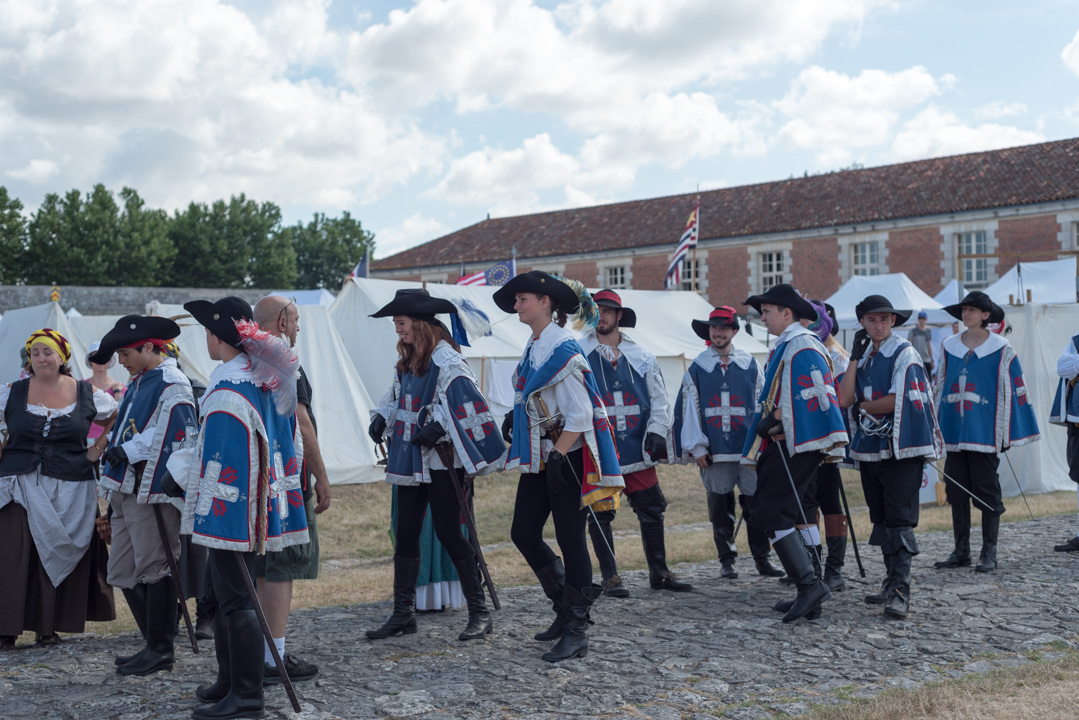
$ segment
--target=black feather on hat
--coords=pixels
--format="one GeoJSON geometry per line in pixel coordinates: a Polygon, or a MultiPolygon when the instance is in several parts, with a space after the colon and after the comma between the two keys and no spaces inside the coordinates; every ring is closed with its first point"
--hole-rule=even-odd
{"type": "Polygon", "coordinates": [[[229,296],[214,302],[203,300],[190,301],[184,304],[184,308],[194,317],[196,321],[227,344],[239,350],[243,350],[240,334],[234,322],[242,320],[253,321],[253,312],[251,306],[241,298],[233,296],[229,296]]]}
{"type": "Polygon", "coordinates": [[[89,356],[90,362],[104,365],[109,363],[110,359],[115,351],[143,340],[155,339],[170,340],[180,335],[180,328],[175,322],[165,317],[132,315],[127,315],[120,318],[101,340],[98,350],[89,356]]]}

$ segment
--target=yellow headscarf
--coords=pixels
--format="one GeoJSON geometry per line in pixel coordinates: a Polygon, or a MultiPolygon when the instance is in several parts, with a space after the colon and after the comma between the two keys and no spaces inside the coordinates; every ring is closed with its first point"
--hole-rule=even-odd
{"type": "Polygon", "coordinates": [[[69,342],[58,332],[49,328],[43,328],[32,333],[26,342],[25,347],[28,357],[30,354],[31,346],[36,343],[41,343],[53,349],[61,358],[62,364],[67,364],[71,356],[71,347],[69,342]]]}

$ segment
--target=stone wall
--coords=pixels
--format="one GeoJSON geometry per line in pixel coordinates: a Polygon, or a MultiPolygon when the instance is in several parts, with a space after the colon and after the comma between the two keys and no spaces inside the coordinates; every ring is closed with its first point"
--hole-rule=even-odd
{"type": "MultiPolygon", "coordinates": [[[[252,304],[269,292],[264,290],[246,290],[202,288],[108,287],[76,286],[59,286],[60,303],[64,310],[74,308],[84,315],[110,315],[143,314],[147,303],[156,300],[166,304],[180,304],[197,299],[216,300],[229,295],[239,296],[252,304]]],[[[20,286],[0,285],[0,314],[12,309],[44,304],[50,301],[51,286],[20,286]]]]}

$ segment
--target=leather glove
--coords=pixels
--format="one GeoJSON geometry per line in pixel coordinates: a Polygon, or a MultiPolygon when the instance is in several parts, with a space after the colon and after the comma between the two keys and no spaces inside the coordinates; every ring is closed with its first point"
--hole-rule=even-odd
{"type": "Polygon", "coordinates": [[[644,444],[644,449],[654,463],[667,458],[668,450],[665,438],[656,433],[647,433],[644,444]]]}
{"type": "Polygon", "coordinates": [[[869,346],[871,341],[867,331],[864,328],[857,331],[854,336],[850,359],[851,361],[856,363],[863,358],[869,346]]]}
{"type": "Polygon", "coordinates": [[[375,414],[371,421],[368,430],[369,436],[376,444],[382,442],[383,437],[386,427],[386,420],[381,414],[375,414]]]}
{"type": "Polygon", "coordinates": [[[783,433],[783,425],[781,421],[775,418],[773,412],[768,412],[762,417],[757,426],[757,434],[762,438],[766,438],[783,433]]]}
{"type": "Polygon", "coordinates": [[[513,416],[513,412],[512,410],[505,415],[501,428],[502,436],[506,443],[512,443],[513,416]]]}
{"type": "Polygon", "coordinates": [[[858,422],[860,418],[861,408],[863,401],[859,400],[854,403],[850,408],[852,418],[856,422],[858,422]]]}
{"type": "Polygon", "coordinates": [[[168,496],[174,498],[184,498],[185,494],[184,490],[178,484],[170,473],[167,468],[161,479],[161,486],[164,493],[168,496]]]}
{"type": "Polygon", "coordinates": [[[561,493],[565,491],[567,487],[567,482],[565,477],[566,469],[566,460],[563,454],[556,450],[552,450],[547,458],[545,471],[546,473],[546,481],[550,490],[556,493],[561,493]]]}
{"type": "Polygon", "coordinates": [[[411,444],[426,447],[433,447],[445,434],[445,430],[441,424],[435,421],[432,421],[425,424],[411,439],[411,444]]]}
{"type": "Polygon", "coordinates": [[[111,466],[115,466],[129,462],[128,457],[125,450],[120,445],[107,449],[101,458],[103,463],[111,466]]]}

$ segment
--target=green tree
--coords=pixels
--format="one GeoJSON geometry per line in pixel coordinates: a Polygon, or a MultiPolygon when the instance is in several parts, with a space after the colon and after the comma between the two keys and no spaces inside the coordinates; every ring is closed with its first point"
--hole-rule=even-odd
{"type": "Polygon", "coordinates": [[[26,283],[31,284],[114,285],[124,284],[118,269],[123,250],[120,244],[118,231],[119,209],[111,193],[100,183],[83,199],[78,190],[71,190],[62,198],[50,193],[29,222],[28,243],[26,257],[26,283]]]}
{"type": "Polygon", "coordinates": [[[16,284],[24,280],[27,237],[27,222],[22,213],[23,205],[18,199],[9,197],[7,189],[0,185],[0,284],[16,284]]]}
{"type": "Polygon", "coordinates": [[[158,286],[173,265],[176,254],[176,248],[169,238],[168,229],[169,219],[165,210],[145,208],[145,203],[133,188],[124,187],[120,194],[123,207],[117,222],[118,241],[123,250],[115,259],[115,271],[124,285],[141,286],[158,286]]]}
{"type": "Polygon", "coordinates": [[[326,218],[324,214],[318,212],[308,224],[298,223],[283,230],[282,235],[286,236],[295,250],[298,275],[296,287],[304,289],[338,288],[343,277],[347,275],[363,256],[365,251],[374,247],[374,236],[346,211],[340,218],[326,218]]]}

